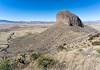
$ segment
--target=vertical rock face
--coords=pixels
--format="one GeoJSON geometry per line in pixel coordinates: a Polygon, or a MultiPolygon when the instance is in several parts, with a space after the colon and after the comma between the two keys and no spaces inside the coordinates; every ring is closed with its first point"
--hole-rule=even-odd
{"type": "Polygon", "coordinates": [[[62,24],[62,23],[66,24],[70,26],[77,26],[84,27],[83,23],[82,22],[79,17],[68,11],[62,11],[58,13],[56,17],[56,22],[62,24]]]}

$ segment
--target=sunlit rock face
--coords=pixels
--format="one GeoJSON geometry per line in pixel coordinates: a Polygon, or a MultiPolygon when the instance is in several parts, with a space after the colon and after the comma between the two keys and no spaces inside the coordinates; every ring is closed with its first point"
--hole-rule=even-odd
{"type": "Polygon", "coordinates": [[[62,11],[58,13],[56,17],[56,22],[59,24],[65,24],[71,26],[77,26],[84,27],[83,23],[82,22],[78,16],[68,11],[62,11]]]}

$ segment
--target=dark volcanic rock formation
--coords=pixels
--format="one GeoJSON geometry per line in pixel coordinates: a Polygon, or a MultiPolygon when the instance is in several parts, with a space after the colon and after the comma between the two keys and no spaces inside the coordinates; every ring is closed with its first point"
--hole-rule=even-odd
{"type": "Polygon", "coordinates": [[[77,26],[84,27],[84,26],[82,22],[79,17],[68,11],[62,11],[58,13],[56,17],[57,21],[57,23],[61,23],[59,24],[63,23],[71,26],[77,26]]]}

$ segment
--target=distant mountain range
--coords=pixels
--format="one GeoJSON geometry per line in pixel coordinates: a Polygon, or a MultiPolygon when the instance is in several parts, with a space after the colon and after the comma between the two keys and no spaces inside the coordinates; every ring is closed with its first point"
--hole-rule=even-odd
{"type": "Polygon", "coordinates": [[[0,20],[0,23],[25,23],[25,21],[14,21],[4,20],[0,20]]]}
{"type": "Polygon", "coordinates": [[[84,21],[85,24],[100,24],[100,20],[95,20],[97,21],[84,21]]]}
{"type": "MultiPolygon", "coordinates": [[[[4,20],[0,20],[0,24],[4,24],[2,23],[7,24],[8,23],[9,24],[13,24],[15,23],[20,24],[21,23],[26,24],[24,23],[29,24],[46,24],[44,23],[48,24],[46,23],[50,24],[48,23],[52,24],[50,23],[56,23],[52,21],[48,22],[50,21],[16,21],[4,20]]],[[[97,23],[95,24],[100,24],[100,20],[95,20],[97,21],[84,21],[85,24],[92,24],[97,23]]]]}
{"type": "Polygon", "coordinates": [[[9,23],[13,24],[14,23],[19,23],[17,24],[21,23],[25,23],[32,24],[37,24],[42,23],[40,24],[45,23],[43,24],[48,23],[56,23],[51,21],[50,22],[48,21],[49,22],[45,21],[16,21],[4,20],[0,20],[0,24],[5,23],[9,23]]]}

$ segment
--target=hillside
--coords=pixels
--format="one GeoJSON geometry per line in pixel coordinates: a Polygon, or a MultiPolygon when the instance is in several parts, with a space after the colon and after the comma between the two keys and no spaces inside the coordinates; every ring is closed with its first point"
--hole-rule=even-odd
{"type": "MultiPolygon", "coordinates": [[[[27,34],[17,37],[15,37],[15,33],[14,32],[7,35],[10,35],[10,37],[4,39],[7,39],[7,45],[4,49],[0,51],[1,56],[0,57],[4,59],[9,59],[16,63],[17,67],[15,67],[15,70],[95,70],[95,68],[98,70],[100,66],[98,66],[100,62],[99,55],[100,51],[98,45],[100,45],[100,33],[95,29],[87,25],[83,24],[81,20],[78,16],[71,13],[71,12],[66,11],[62,11],[57,14],[57,19],[56,24],[55,24],[51,26],[39,33],[35,33],[27,34]],[[42,65],[42,69],[41,67],[42,65]]],[[[23,30],[22,33],[24,33],[23,30]]]]}
{"type": "Polygon", "coordinates": [[[65,44],[69,44],[75,41],[76,41],[77,38],[82,41],[86,39],[87,37],[88,39],[88,35],[91,34],[95,34],[97,31],[94,29],[88,26],[84,25],[84,27],[82,28],[78,26],[69,26],[65,24],[60,24],[56,23],[56,24],[50,27],[45,31],[37,35],[30,35],[19,38],[14,39],[12,43],[11,42],[9,49],[8,47],[8,51],[12,51],[10,52],[15,53],[22,52],[22,50],[24,51],[28,51],[32,49],[32,48],[37,49],[42,52],[43,51],[51,51],[50,49],[51,47],[51,49],[59,46],[65,44]],[[20,46],[23,47],[25,48],[20,48],[20,46]],[[86,37],[82,39],[81,37],[86,37]]]}

